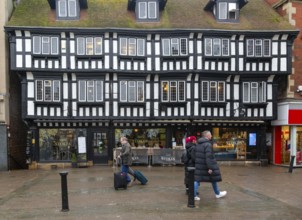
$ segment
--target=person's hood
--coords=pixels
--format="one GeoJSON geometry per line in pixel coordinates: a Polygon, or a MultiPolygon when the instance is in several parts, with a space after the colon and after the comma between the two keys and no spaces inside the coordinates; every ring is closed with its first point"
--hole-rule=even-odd
{"type": "Polygon", "coordinates": [[[195,144],[191,142],[190,142],[186,144],[186,149],[189,151],[195,144]]]}

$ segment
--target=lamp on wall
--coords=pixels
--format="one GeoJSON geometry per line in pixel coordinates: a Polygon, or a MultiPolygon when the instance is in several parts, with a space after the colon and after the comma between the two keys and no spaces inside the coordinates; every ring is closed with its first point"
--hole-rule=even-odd
{"type": "Polygon", "coordinates": [[[299,85],[297,89],[297,92],[300,93],[301,97],[302,95],[302,85],[299,85]]]}

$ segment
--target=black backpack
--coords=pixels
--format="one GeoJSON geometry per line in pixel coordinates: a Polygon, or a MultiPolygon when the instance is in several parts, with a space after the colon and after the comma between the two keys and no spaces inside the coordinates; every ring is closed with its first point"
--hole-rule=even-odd
{"type": "Polygon", "coordinates": [[[186,148],[183,152],[183,153],[181,157],[181,162],[185,164],[186,166],[188,164],[191,158],[190,153],[189,155],[186,148]]]}

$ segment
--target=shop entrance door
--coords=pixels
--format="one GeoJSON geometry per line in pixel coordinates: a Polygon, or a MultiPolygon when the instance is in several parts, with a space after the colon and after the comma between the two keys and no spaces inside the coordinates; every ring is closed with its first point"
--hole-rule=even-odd
{"type": "Polygon", "coordinates": [[[107,132],[99,130],[98,131],[94,130],[96,131],[92,131],[92,139],[93,157],[93,163],[96,164],[108,164],[108,136],[107,132]]]}

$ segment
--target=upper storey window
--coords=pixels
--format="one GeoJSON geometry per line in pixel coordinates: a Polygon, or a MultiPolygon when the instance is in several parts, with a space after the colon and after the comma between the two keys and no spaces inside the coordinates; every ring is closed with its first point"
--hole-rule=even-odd
{"type": "Polygon", "coordinates": [[[205,47],[204,45],[205,51],[205,55],[208,56],[229,56],[229,39],[222,38],[205,38],[205,47]]]}
{"type": "Polygon", "coordinates": [[[78,0],[57,0],[57,11],[56,9],[57,14],[57,18],[61,20],[67,20],[78,19],[79,17],[79,7],[78,0]]]}
{"type": "Polygon", "coordinates": [[[187,40],[186,38],[166,38],[162,39],[162,52],[163,56],[186,56],[188,55],[187,40]]]}
{"type": "Polygon", "coordinates": [[[204,10],[209,11],[211,11],[215,17],[217,21],[222,22],[239,22],[239,11],[246,3],[247,5],[248,0],[209,0],[209,1],[204,8],[204,10]]]}
{"type": "Polygon", "coordinates": [[[33,36],[33,54],[35,54],[40,55],[38,54],[45,55],[58,55],[59,53],[59,38],[55,36],[33,36]]]}
{"type": "Polygon", "coordinates": [[[145,56],[145,39],[137,38],[128,38],[122,37],[119,39],[120,45],[120,55],[127,56],[145,56]]]}
{"type": "Polygon", "coordinates": [[[60,102],[61,92],[60,84],[61,84],[60,80],[36,80],[35,82],[36,100],[36,101],[53,102],[60,102]]]}
{"type": "Polygon", "coordinates": [[[247,39],[246,43],[247,57],[270,57],[271,55],[271,43],[270,39],[247,39]]]}
{"type": "Polygon", "coordinates": [[[102,37],[78,37],[77,40],[77,55],[101,55],[103,50],[103,44],[102,37]]]}

